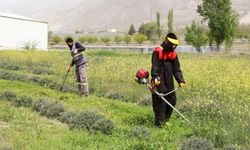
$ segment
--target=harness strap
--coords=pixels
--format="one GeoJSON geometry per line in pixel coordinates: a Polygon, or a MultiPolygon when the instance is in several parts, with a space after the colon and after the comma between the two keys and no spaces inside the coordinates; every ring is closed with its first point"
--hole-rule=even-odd
{"type": "Polygon", "coordinates": [[[168,60],[166,59],[174,60],[175,59],[177,55],[175,50],[172,52],[165,52],[163,51],[163,47],[161,46],[157,47],[153,50],[158,53],[159,59],[161,59],[168,60]]]}

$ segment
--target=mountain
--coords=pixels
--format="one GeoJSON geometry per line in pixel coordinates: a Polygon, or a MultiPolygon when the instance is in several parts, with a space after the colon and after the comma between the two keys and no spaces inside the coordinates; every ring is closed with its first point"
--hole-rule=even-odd
{"type": "MultiPolygon", "coordinates": [[[[72,1],[66,0],[45,0],[41,1],[27,0],[9,0],[0,3],[0,11],[18,14],[27,17],[45,21],[48,21],[50,30],[55,31],[62,31],[91,30],[91,31],[96,30],[117,29],[123,31],[128,30],[130,24],[134,24],[137,29],[142,22],[155,21],[156,13],[160,11],[161,17],[161,24],[166,27],[167,21],[167,16],[169,9],[174,9],[174,22],[175,28],[183,27],[195,20],[199,21],[200,18],[196,11],[197,5],[201,3],[201,0],[188,0],[190,1],[182,0],[125,0],[127,1],[119,0],[76,0],[72,1]]],[[[240,23],[250,24],[250,0],[233,0],[233,7],[240,15],[240,23]]]]}

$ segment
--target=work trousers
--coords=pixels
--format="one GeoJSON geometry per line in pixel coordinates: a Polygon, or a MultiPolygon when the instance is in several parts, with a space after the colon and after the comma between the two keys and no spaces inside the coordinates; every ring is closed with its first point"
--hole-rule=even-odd
{"type": "MultiPolygon", "coordinates": [[[[155,116],[155,125],[159,127],[163,126],[170,118],[173,111],[173,108],[168,105],[163,99],[156,94],[154,92],[152,95],[152,101],[153,109],[155,116]]],[[[175,93],[172,93],[167,96],[163,97],[173,106],[177,105],[176,104],[176,98],[175,93]]]]}
{"type": "Polygon", "coordinates": [[[76,88],[79,95],[85,94],[83,95],[88,96],[89,94],[88,84],[87,71],[87,63],[86,63],[84,64],[83,64],[77,67],[76,68],[75,73],[76,71],[76,88]]]}

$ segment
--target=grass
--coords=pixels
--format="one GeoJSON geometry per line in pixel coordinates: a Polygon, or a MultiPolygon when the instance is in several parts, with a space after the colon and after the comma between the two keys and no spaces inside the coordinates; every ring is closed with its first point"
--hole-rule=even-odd
{"type": "MultiPolygon", "coordinates": [[[[115,129],[112,135],[107,135],[99,133],[94,134],[87,131],[78,129],[70,130],[68,125],[60,122],[54,119],[50,119],[41,116],[30,108],[16,107],[9,102],[0,100],[0,148],[23,149],[135,149],[178,149],[187,138],[193,135],[209,140],[217,148],[224,148],[229,146],[233,146],[242,149],[249,149],[250,129],[249,131],[250,120],[249,105],[250,97],[249,93],[250,89],[250,55],[198,54],[179,54],[181,65],[187,84],[185,89],[177,92],[177,108],[195,124],[196,130],[191,129],[175,112],[170,120],[171,126],[167,128],[161,129],[154,128],[153,123],[154,121],[152,107],[138,105],[142,99],[150,99],[150,95],[146,87],[137,84],[132,80],[138,68],[145,68],[150,70],[150,61],[151,55],[142,53],[102,51],[87,52],[89,82],[91,91],[91,95],[87,98],[80,97],[69,91],[63,93],[59,92],[57,85],[49,86],[42,86],[24,79],[34,77],[44,79],[44,82],[54,82],[60,85],[61,81],[66,73],[66,67],[70,57],[68,53],[60,52],[39,52],[35,51],[31,52],[2,51],[0,54],[0,64],[9,63],[12,69],[0,66],[1,73],[7,72],[15,76],[16,80],[0,79],[0,94],[5,91],[14,91],[18,97],[28,96],[35,100],[43,97],[52,101],[58,101],[62,102],[66,110],[75,112],[86,111],[92,111],[102,115],[114,123],[115,129]],[[140,129],[150,135],[149,139],[131,138],[130,133],[140,133],[140,129]],[[30,68],[42,68],[41,71],[45,73],[38,74],[28,69],[30,68]],[[46,68],[54,73],[50,74],[46,73],[46,68]],[[146,128],[144,131],[140,128],[146,128]]],[[[74,71],[72,71],[65,83],[73,87],[74,71]]]]}
{"type": "MultiPolygon", "coordinates": [[[[110,136],[107,136],[103,134],[90,134],[88,131],[70,130],[66,124],[63,124],[58,121],[42,117],[29,108],[18,108],[5,101],[0,101],[1,107],[1,117],[0,119],[2,132],[0,134],[2,147],[9,147],[15,149],[33,149],[37,148],[41,149],[45,149],[49,148],[54,149],[73,149],[71,148],[80,149],[82,148],[87,149],[124,149],[128,148],[135,143],[139,142],[141,140],[130,139],[128,134],[130,129],[136,126],[147,126],[153,134],[150,142],[153,146],[172,147],[177,147],[176,139],[183,138],[192,132],[184,125],[178,128],[178,132],[182,132],[182,134],[175,135],[174,131],[168,130],[162,131],[153,127],[151,110],[147,107],[140,107],[132,103],[128,103],[106,99],[107,98],[99,98],[95,96],[91,96],[87,98],[80,98],[73,94],[67,94],[68,98],[62,100],[66,109],[77,111],[87,110],[99,113],[110,119],[114,122],[116,131],[110,136]],[[162,142],[158,143],[156,138],[160,136],[172,142],[172,144],[168,143],[167,145],[162,142]],[[134,118],[139,119],[145,116],[152,119],[141,123],[135,122],[134,118]]],[[[55,99],[53,100],[57,100],[66,95],[55,91],[31,84],[19,82],[15,82],[0,80],[1,85],[0,89],[4,89],[6,91],[13,91],[17,93],[17,95],[24,95],[34,91],[40,91],[32,95],[32,97],[37,98],[44,96],[41,92],[49,93],[45,96],[55,99]],[[22,87],[26,90],[20,90],[14,87],[22,87]]],[[[178,125],[182,123],[180,119],[178,119],[174,115],[173,125],[178,125]]]]}

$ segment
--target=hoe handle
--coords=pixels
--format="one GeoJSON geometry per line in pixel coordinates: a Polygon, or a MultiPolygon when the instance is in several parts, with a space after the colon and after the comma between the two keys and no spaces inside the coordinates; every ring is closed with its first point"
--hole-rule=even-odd
{"type": "Polygon", "coordinates": [[[68,68],[68,70],[65,76],[61,86],[60,89],[61,92],[62,90],[67,77],[70,70],[68,68]]]}

